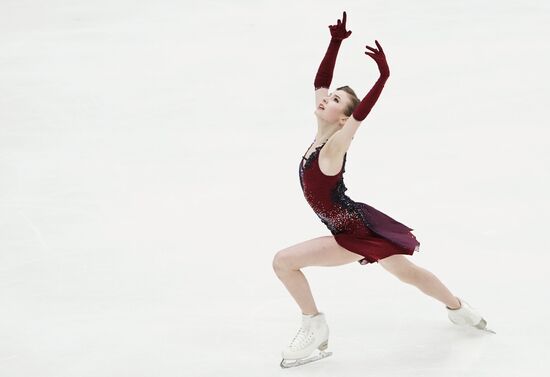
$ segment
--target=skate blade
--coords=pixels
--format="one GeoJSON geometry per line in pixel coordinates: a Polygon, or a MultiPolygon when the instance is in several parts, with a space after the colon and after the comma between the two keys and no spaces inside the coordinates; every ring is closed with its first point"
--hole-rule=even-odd
{"type": "Polygon", "coordinates": [[[476,325],[473,327],[476,327],[478,329],[489,332],[495,334],[497,333],[487,328],[487,324],[486,320],[482,318],[480,322],[476,325]]]}
{"type": "Polygon", "coordinates": [[[321,350],[318,354],[312,357],[304,359],[291,360],[287,360],[283,359],[282,360],[280,364],[281,368],[289,368],[299,366],[313,362],[330,356],[332,355],[332,352],[322,351],[321,350]]]}

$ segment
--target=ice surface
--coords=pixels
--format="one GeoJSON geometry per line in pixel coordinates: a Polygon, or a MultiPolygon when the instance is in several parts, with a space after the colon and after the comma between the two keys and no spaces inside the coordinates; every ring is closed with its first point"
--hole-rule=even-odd
{"type": "Polygon", "coordinates": [[[381,2],[277,1],[175,1],[84,0],[23,1],[0,1],[0,375],[9,377],[188,376],[278,376],[284,373],[323,376],[538,376],[548,374],[550,350],[548,292],[550,188],[547,107],[549,95],[549,5],[542,1],[381,2]],[[331,87],[350,85],[362,98],[377,78],[377,66],[363,51],[377,39],[383,46],[392,72],[381,97],[361,127],[348,154],[345,178],[349,197],[372,205],[413,228],[423,251],[410,259],[435,274],[453,291],[479,309],[497,335],[452,326],[441,303],[393,277],[376,264],[304,269],[318,306],[326,315],[331,331],[328,351],[334,356],[291,372],[279,369],[280,350],[292,339],[300,323],[300,310],[272,270],[272,258],[279,249],[328,233],[301,196],[297,166],[316,133],[313,80],[330,38],[328,25],[335,23],[345,9],[352,36],[342,44],[331,87]]]}

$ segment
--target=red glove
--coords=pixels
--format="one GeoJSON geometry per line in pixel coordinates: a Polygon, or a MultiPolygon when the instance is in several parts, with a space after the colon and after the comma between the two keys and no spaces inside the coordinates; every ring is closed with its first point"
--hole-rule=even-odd
{"type": "Polygon", "coordinates": [[[332,80],[334,68],[339,48],[341,44],[342,40],[350,36],[352,32],[350,31],[346,31],[346,13],[344,10],[343,15],[343,21],[337,20],[337,25],[328,25],[332,37],[325,55],[318,69],[314,82],[315,89],[318,89],[322,87],[329,88],[332,80]]]}
{"type": "Polygon", "coordinates": [[[367,45],[367,48],[374,52],[364,52],[373,58],[377,64],[381,75],[372,88],[355,109],[352,115],[356,120],[360,121],[364,120],[369,113],[379,97],[386,81],[390,73],[383,50],[379,43],[375,40],[378,50],[367,45]]]}
{"type": "Polygon", "coordinates": [[[365,46],[369,49],[373,51],[374,52],[365,52],[365,53],[373,58],[377,64],[381,75],[387,78],[390,74],[389,69],[384,52],[381,46],[376,39],[375,42],[379,50],[377,50],[374,48],[367,45],[365,46]]]}
{"type": "Polygon", "coordinates": [[[330,32],[333,39],[337,39],[341,40],[345,39],[351,35],[352,31],[347,31],[345,30],[346,26],[346,22],[347,16],[345,11],[343,12],[343,16],[342,23],[339,18],[337,21],[337,25],[329,25],[330,32]]]}

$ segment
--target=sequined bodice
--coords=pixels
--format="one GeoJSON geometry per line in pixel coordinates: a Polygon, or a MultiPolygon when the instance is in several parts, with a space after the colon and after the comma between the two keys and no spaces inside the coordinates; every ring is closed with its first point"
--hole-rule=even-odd
{"type": "Polygon", "coordinates": [[[303,193],[309,205],[333,235],[343,236],[348,235],[358,239],[371,237],[372,232],[377,234],[408,250],[417,250],[419,243],[410,231],[414,230],[396,220],[366,203],[354,201],[345,194],[346,189],[342,176],[345,171],[346,153],[344,157],[341,172],[333,176],[327,176],[320,169],[318,161],[319,153],[326,142],[316,148],[307,158],[303,156],[299,166],[299,177],[303,193]]]}
{"type": "Polygon", "coordinates": [[[354,201],[344,194],[347,189],[343,181],[343,175],[345,171],[346,154],[345,153],[341,170],[338,174],[331,176],[325,175],[320,169],[318,159],[321,148],[327,143],[325,142],[319,146],[306,158],[304,154],[300,163],[299,172],[300,182],[304,196],[311,207],[324,224],[334,233],[345,231],[350,229],[351,225],[359,219],[354,201]]]}

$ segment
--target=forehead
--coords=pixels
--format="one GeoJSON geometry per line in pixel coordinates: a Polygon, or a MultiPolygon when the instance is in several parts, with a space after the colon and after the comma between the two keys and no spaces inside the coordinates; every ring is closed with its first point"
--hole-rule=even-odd
{"type": "Polygon", "coordinates": [[[341,90],[338,90],[334,91],[328,94],[331,95],[335,95],[333,96],[337,97],[341,99],[343,96],[347,95],[345,94],[347,93],[341,90]]]}

